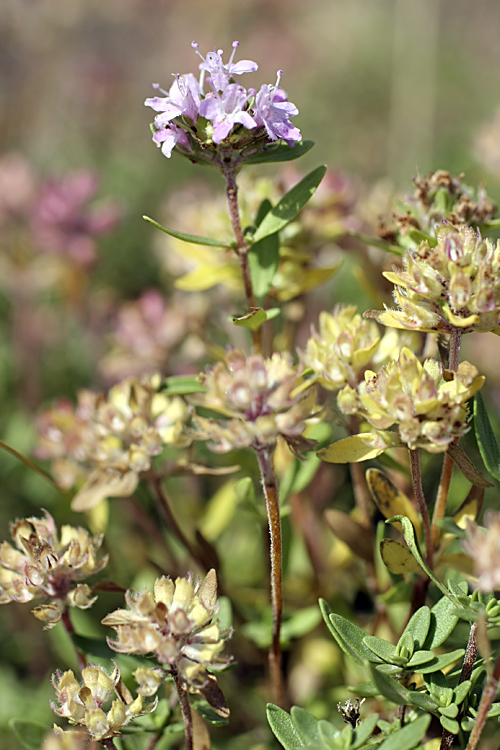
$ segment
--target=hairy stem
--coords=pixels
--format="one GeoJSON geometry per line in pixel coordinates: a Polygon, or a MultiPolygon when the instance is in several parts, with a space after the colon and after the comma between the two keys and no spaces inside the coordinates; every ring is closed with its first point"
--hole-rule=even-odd
{"type": "Polygon", "coordinates": [[[487,715],[496,695],[500,678],[500,655],[499,653],[495,667],[485,686],[478,709],[474,726],[469,738],[466,750],[475,750],[477,746],[487,720],[487,715]]]}
{"type": "MultiPolygon", "coordinates": [[[[459,684],[470,679],[478,651],[478,646],[476,633],[477,629],[477,624],[472,622],[470,629],[469,638],[462,668],[459,680],[459,684]]],[[[447,730],[443,729],[442,738],[439,750],[448,750],[452,747],[455,736],[447,730]]]]}
{"type": "Polygon", "coordinates": [[[172,666],[171,670],[178,696],[185,728],[185,732],[186,750],[193,750],[193,725],[188,693],[180,678],[176,667],[172,666]]]}
{"type": "Polygon", "coordinates": [[[428,510],[423,490],[421,473],[419,448],[415,450],[409,450],[410,461],[413,489],[417,503],[422,519],[426,552],[426,562],[432,570],[433,554],[433,550],[431,528],[428,510]]]}
{"type": "Polygon", "coordinates": [[[271,596],[273,619],[272,642],[269,657],[270,675],[274,702],[283,708],[285,700],[285,689],[282,668],[282,657],[280,643],[280,633],[282,620],[283,600],[282,559],[282,538],[278,490],[272,462],[272,455],[269,449],[264,448],[256,451],[259,465],[266,504],[266,508],[270,538],[271,586],[271,596]]]}
{"type": "MultiPolygon", "coordinates": [[[[257,307],[252,282],[248,258],[248,254],[250,247],[245,240],[241,224],[238,202],[238,191],[235,172],[234,168],[232,164],[224,168],[223,173],[226,184],[226,194],[230,218],[234,236],[236,241],[236,251],[240,264],[248,310],[250,312],[257,307]]],[[[252,331],[252,338],[253,348],[256,353],[262,353],[262,333],[260,328],[256,331],[252,331]]]]}
{"type": "MultiPolygon", "coordinates": [[[[432,520],[432,552],[439,541],[440,531],[437,522],[443,518],[445,514],[453,468],[453,461],[447,453],[444,458],[443,467],[432,520]]],[[[454,328],[450,336],[448,369],[455,372],[458,368],[460,355],[461,338],[462,334],[461,329],[454,328]]],[[[453,442],[458,443],[458,438],[453,442]]]]}
{"type": "Polygon", "coordinates": [[[80,671],[86,668],[87,664],[86,658],[84,654],[76,647],[71,636],[75,633],[74,627],[70,615],[69,609],[67,606],[62,614],[61,619],[62,622],[66,631],[70,637],[75,653],[80,671]]]}

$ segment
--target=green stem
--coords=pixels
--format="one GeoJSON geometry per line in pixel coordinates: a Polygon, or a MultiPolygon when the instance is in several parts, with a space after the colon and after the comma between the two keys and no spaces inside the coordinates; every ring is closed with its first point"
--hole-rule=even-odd
{"type": "Polygon", "coordinates": [[[282,556],[282,542],[281,525],[278,490],[272,462],[271,449],[262,448],[256,450],[265,498],[270,538],[271,586],[271,597],[273,618],[272,631],[272,643],[269,655],[269,662],[273,701],[282,708],[285,704],[285,688],[282,667],[282,658],[280,642],[280,633],[282,621],[283,601],[282,556]]]}

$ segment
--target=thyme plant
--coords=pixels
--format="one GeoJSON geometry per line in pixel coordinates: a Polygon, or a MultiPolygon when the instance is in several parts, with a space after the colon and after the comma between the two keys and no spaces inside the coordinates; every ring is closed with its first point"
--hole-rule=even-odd
{"type": "MultiPolygon", "coordinates": [[[[154,584],[140,590],[105,579],[90,582],[114,557],[104,535],[65,523],[59,532],[51,515],[14,520],[9,541],[0,547],[0,603],[42,601],[32,612],[48,628],[64,629],[74,648],[76,668],[55,671],[53,712],[77,729],[41,727],[19,716],[11,725],[22,746],[34,750],[76,750],[99,747],[138,750],[178,746],[182,732],[186,750],[211,747],[207,725],[224,726],[252,668],[257,670],[270,728],[285,750],[378,747],[382,750],[476,748],[482,736],[498,736],[500,660],[497,631],[500,624],[500,511],[490,510],[479,523],[485,491],[500,480],[500,454],[482,390],[488,387],[480,366],[460,358],[465,334],[500,333],[500,219],[483,188],[473,189],[443,170],[415,179],[415,191],[371,236],[363,218],[342,222],[356,212],[334,182],[323,166],[290,181],[290,171],[262,184],[245,177],[246,167],[292,162],[311,149],[291,120],[299,113],[281,86],[282,70],[274,83],[246,89],[239,79],[259,70],[252,60],[235,61],[239,43],[234,41],[229,61],[216,49],[203,56],[193,41],[201,75],[176,75],[170,88],[144,102],[154,112],[153,141],[169,160],[174,152],[196,165],[213,166],[222,177],[226,198],[225,236],[212,237],[163,226],[156,219],[144,218],[187,250],[179,254],[192,265],[176,278],[183,296],[167,303],[153,291],[120,311],[120,332],[100,372],[125,372],[106,391],[81,390],[75,403],[62,399],[38,413],[36,459],[49,462],[47,472],[12,446],[2,445],[60,488],[64,501],[94,529],[106,530],[110,500],[167,550],[171,571],[157,561],[154,584]],[[267,528],[266,563],[259,570],[271,607],[254,591],[238,592],[227,583],[218,536],[231,526],[236,502],[267,528]],[[294,703],[298,690],[292,676],[299,642],[318,630],[321,612],[341,676],[334,701],[323,697],[319,716],[294,703]],[[321,286],[341,265],[320,255],[334,239],[358,259],[358,279],[370,277],[372,297],[381,309],[362,311],[354,304],[317,309],[321,286]],[[318,529],[331,529],[350,567],[336,558],[333,576],[338,584],[348,570],[362,581],[370,603],[368,618],[327,583],[318,529]],[[75,610],[90,610],[98,599],[124,593],[126,608],[109,604],[100,624],[116,633],[91,639],[79,631],[75,610]],[[306,592],[293,590],[299,577],[288,569],[292,532],[300,538],[313,575],[306,592]],[[201,480],[222,482],[200,521],[181,512],[190,493],[204,491],[201,480]],[[162,362],[194,332],[202,346],[200,356],[187,355],[175,372],[162,371],[162,362]],[[323,517],[310,508],[324,481],[335,488],[323,517]],[[457,503],[450,493],[453,466],[462,474],[469,493],[457,503]],[[203,292],[207,299],[191,314],[189,296],[203,292]],[[443,464],[437,487],[426,476],[435,474],[437,460],[443,464]],[[118,345],[120,367],[111,366],[118,345]],[[394,286],[392,307],[386,284],[394,286]],[[299,603],[310,595],[320,603],[299,603]],[[306,489],[312,504],[301,503],[306,489]]],[[[88,227],[86,249],[93,255],[95,227],[88,227]]],[[[205,220],[208,235],[215,210],[212,203],[205,220]]],[[[256,747],[272,746],[265,731],[256,747]]],[[[216,734],[216,748],[232,735],[216,734]]],[[[239,706],[239,724],[249,722],[239,706]]],[[[204,213],[199,205],[188,223],[204,213]]]]}

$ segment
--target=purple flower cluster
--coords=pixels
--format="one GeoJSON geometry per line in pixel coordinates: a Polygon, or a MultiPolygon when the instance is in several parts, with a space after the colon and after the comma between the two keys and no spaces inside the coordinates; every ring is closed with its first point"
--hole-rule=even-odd
{"type": "MultiPolygon", "coordinates": [[[[168,93],[164,91],[165,96],[148,98],[144,104],[159,113],[154,118],[155,133],[152,140],[161,148],[165,156],[170,157],[173,149],[178,144],[192,153],[191,135],[198,132],[197,124],[201,118],[212,123],[210,139],[214,144],[221,144],[229,135],[235,126],[240,125],[247,130],[253,130],[257,138],[261,137],[264,129],[270,141],[282,139],[292,146],[301,139],[300,131],[290,123],[290,118],[298,114],[298,109],[288,101],[285,93],[279,86],[283,71],[279,71],[275,85],[263,84],[259,92],[254,89],[246,89],[234,80],[234,76],[254,72],[259,68],[252,60],[242,60],[237,63],[233,62],[239,43],[235,41],[229,63],[223,64],[223,50],[214,50],[203,57],[199,51],[197,43],[193,42],[193,47],[202,60],[199,81],[191,74],[177,75],[168,93]],[[206,83],[208,88],[206,94],[203,87],[206,83]]],[[[159,89],[159,85],[154,83],[154,88],[159,89]]]]}

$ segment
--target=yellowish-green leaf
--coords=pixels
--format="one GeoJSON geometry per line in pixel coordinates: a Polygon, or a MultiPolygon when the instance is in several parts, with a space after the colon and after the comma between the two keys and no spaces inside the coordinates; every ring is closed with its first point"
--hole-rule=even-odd
{"type": "Polygon", "coordinates": [[[419,537],[421,523],[417,512],[413,505],[407,496],[393,484],[391,480],[381,471],[377,469],[369,469],[366,473],[366,478],[367,484],[374,502],[379,510],[386,519],[390,518],[396,515],[403,515],[409,518],[415,527],[419,537]]]}
{"type": "Polygon", "coordinates": [[[373,538],[371,532],[366,528],[357,522],[348,514],[335,509],[327,509],[324,513],[325,519],[335,535],[342,541],[359,557],[370,562],[373,560],[373,538]]]}
{"type": "Polygon", "coordinates": [[[417,561],[407,547],[392,539],[383,539],[380,544],[380,551],[382,559],[384,563],[391,573],[398,575],[413,573],[417,573],[421,570],[417,561]]]}
{"type": "Polygon", "coordinates": [[[237,270],[233,265],[216,265],[214,266],[202,265],[181,277],[175,281],[175,287],[185,291],[205,291],[217,285],[217,284],[236,280],[237,276],[237,270]]]}
{"type": "Polygon", "coordinates": [[[261,308],[257,308],[249,313],[241,317],[233,318],[232,319],[233,324],[237,326],[248,328],[253,331],[255,331],[267,320],[266,312],[261,308]]]}
{"type": "Polygon", "coordinates": [[[395,432],[377,430],[376,431],[350,436],[320,450],[317,455],[321,460],[332,463],[355,463],[375,458],[391,447],[399,447],[401,444],[399,437],[395,432]]]}
{"type": "Polygon", "coordinates": [[[230,479],[212,496],[207,505],[200,524],[200,530],[204,538],[213,543],[227,527],[233,518],[238,498],[235,488],[239,481],[238,479],[230,479]]]}

